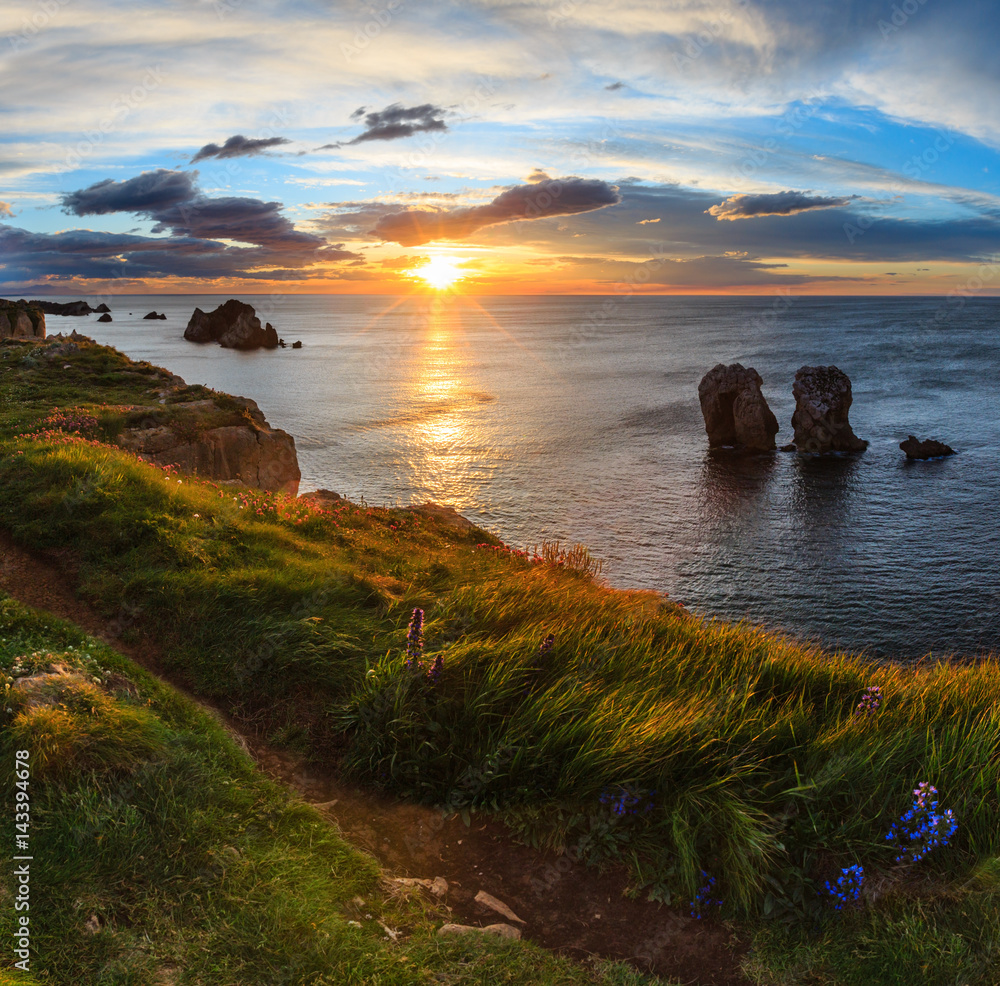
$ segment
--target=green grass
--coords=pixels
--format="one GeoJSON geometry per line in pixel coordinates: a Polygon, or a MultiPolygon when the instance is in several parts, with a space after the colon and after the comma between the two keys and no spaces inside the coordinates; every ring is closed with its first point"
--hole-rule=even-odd
{"type": "MultiPolygon", "coordinates": [[[[339,984],[508,983],[547,986],[622,986],[658,983],[613,963],[586,968],[555,958],[524,942],[445,940],[434,935],[441,918],[415,895],[386,894],[376,862],[345,843],[317,813],[262,777],[213,718],[124,658],[67,625],[40,616],[8,599],[0,599],[0,670],[5,676],[43,672],[56,663],[73,673],[51,688],[45,704],[31,708],[9,691],[0,739],[5,791],[13,790],[12,765],[17,748],[31,752],[31,972],[0,971],[0,984],[45,983],[96,986],[156,984],[339,984]],[[401,933],[400,942],[389,941],[379,922],[401,933]]],[[[13,888],[7,884],[0,905],[4,928],[14,927],[13,888]]],[[[3,826],[6,844],[13,841],[10,821],[3,826]]],[[[13,961],[6,943],[2,963],[13,961]]]]}
{"type": "MultiPolygon", "coordinates": [[[[480,531],[462,533],[410,513],[345,504],[330,513],[293,506],[280,498],[169,476],[111,448],[65,439],[28,440],[14,436],[51,408],[50,387],[72,408],[139,401],[138,383],[114,379],[107,397],[88,374],[59,370],[31,347],[9,346],[0,376],[0,522],[26,545],[75,548],[82,590],[97,606],[161,640],[172,668],[261,729],[376,786],[455,809],[498,811],[531,842],[565,846],[592,860],[623,859],[633,868],[637,891],[684,904],[694,893],[703,869],[716,876],[725,914],[752,928],[764,920],[755,960],[779,969],[782,955],[807,955],[784,982],[849,982],[855,954],[866,954],[867,982],[897,983],[909,960],[943,967],[965,948],[964,968],[991,961],[1000,933],[994,917],[972,932],[960,913],[994,915],[1000,791],[1000,669],[995,659],[964,667],[938,660],[904,668],[796,645],[752,628],[701,621],[651,593],[613,591],[594,581],[587,556],[536,562],[476,545],[497,542],[480,531]],[[954,841],[911,869],[899,867],[885,836],[920,780],[933,782],[960,825],[954,841]],[[856,861],[868,874],[865,912],[842,917],[823,904],[822,884],[856,861]],[[426,659],[442,656],[445,668],[436,686],[402,668],[407,622],[417,606],[426,610],[426,659]],[[865,686],[882,687],[883,708],[867,721],[852,714],[865,686]],[[619,818],[605,801],[623,792],[652,809],[619,818]],[[539,666],[535,655],[550,631],[556,644],[539,666]]],[[[84,347],[80,364],[116,359],[100,347],[84,347]]],[[[992,983],[988,977],[934,981],[992,983]]]]}

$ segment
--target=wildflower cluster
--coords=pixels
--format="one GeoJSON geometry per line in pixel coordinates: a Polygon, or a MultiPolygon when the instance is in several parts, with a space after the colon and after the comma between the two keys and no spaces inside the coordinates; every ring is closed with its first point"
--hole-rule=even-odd
{"type": "Polygon", "coordinates": [[[882,695],[880,686],[870,686],[864,692],[855,710],[855,715],[867,717],[873,715],[878,709],[881,703],[882,695]]]}
{"type": "Polygon", "coordinates": [[[408,629],[406,655],[403,666],[414,672],[424,672],[431,683],[437,683],[443,669],[443,659],[441,655],[437,655],[432,663],[427,667],[422,659],[424,651],[423,636],[424,610],[415,607],[408,629]]]}
{"type": "Polygon", "coordinates": [[[39,427],[44,430],[48,430],[79,433],[91,430],[97,426],[98,422],[96,417],[80,409],[64,409],[54,408],[52,412],[41,421],[39,427]]]}
{"type": "Polygon", "coordinates": [[[697,892],[694,900],[689,902],[691,917],[700,920],[707,909],[714,906],[720,907],[724,901],[712,897],[716,881],[714,877],[708,875],[707,871],[701,870],[701,876],[706,882],[697,892]]]}
{"type": "Polygon", "coordinates": [[[908,861],[915,864],[936,847],[947,845],[958,827],[951,808],[939,814],[937,800],[933,797],[939,792],[928,782],[921,782],[913,792],[914,801],[912,806],[890,830],[885,839],[897,843],[900,853],[896,858],[896,862],[908,861]]]}
{"type": "Polygon", "coordinates": [[[92,431],[98,424],[97,418],[83,409],[64,409],[54,408],[47,416],[37,423],[32,430],[20,433],[19,437],[32,440],[42,440],[60,444],[80,443],[92,445],[96,447],[114,447],[94,439],[85,437],[85,433],[92,431]]]}
{"type": "Polygon", "coordinates": [[[654,803],[655,789],[648,792],[640,792],[628,785],[620,785],[613,788],[606,788],[599,797],[600,803],[609,806],[613,814],[618,817],[643,814],[647,813],[653,809],[654,803]]]}
{"type": "Polygon", "coordinates": [[[543,564],[545,560],[542,556],[536,553],[529,553],[527,550],[511,548],[503,544],[497,545],[486,543],[478,543],[475,548],[492,550],[497,555],[504,555],[534,564],[543,564]]]}
{"type": "Polygon", "coordinates": [[[828,880],[825,884],[828,894],[835,899],[834,908],[841,911],[846,903],[857,907],[864,878],[864,871],[862,866],[856,864],[841,870],[841,875],[833,886],[828,880]]]}
{"type": "Polygon", "coordinates": [[[542,642],[539,648],[536,663],[540,666],[543,664],[545,656],[552,650],[555,640],[554,634],[549,633],[542,642]]]}

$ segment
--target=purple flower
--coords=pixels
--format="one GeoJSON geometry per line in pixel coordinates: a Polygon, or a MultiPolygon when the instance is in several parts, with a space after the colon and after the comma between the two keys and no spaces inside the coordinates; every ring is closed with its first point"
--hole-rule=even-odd
{"type": "Polygon", "coordinates": [[[443,658],[439,653],[435,658],[433,663],[429,669],[428,668],[427,676],[432,684],[436,684],[443,669],[443,658]]]}
{"type": "Polygon", "coordinates": [[[855,710],[855,715],[860,716],[871,716],[877,711],[881,703],[882,694],[880,686],[870,686],[865,690],[860,701],[855,710]]]}
{"type": "Polygon", "coordinates": [[[424,611],[419,608],[414,608],[408,630],[405,667],[416,670],[421,667],[420,659],[423,654],[423,642],[422,638],[424,611]]]}

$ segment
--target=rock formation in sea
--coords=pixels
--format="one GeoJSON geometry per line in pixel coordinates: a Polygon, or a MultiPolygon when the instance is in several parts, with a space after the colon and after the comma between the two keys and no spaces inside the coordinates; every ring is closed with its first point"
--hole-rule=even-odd
{"type": "Polygon", "coordinates": [[[158,313],[154,310],[141,317],[146,320],[166,320],[166,314],[158,313]]]}
{"type": "Polygon", "coordinates": [[[34,302],[16,301],[0,299],[0,339],[9,338],[44,339],[46,335],[45,314],[34,302]]]}
{"type": "Polygon", "coordinates": [[[85,316],[97,311],[107,311],[106,307],[96,309],[92,308],[87,302],[82,300],[64,303],[40,300],[33,300],[27,303],[36,307],[46,314],[66,316],[85,316]]]}
{"type": "Polygon", "coordinates": [[[705,375],[699,384],[698,393],[710,447],[731,446],[754,450],[773,450],[779,426],[761,391],[762,379],[755,369],[743,367],[740,363],[725,365],[720,363],[705,375]]]}
{"type": "Polygon", "coordinates": [[[96,320],[102,323],[108,323],[113,321],[112,316],[108,313],[104,313],[96,320]]]}
{"type": "Polygon", "coordinates": [[[252,306],[235,299],[231,299],[208,314],[197,307],[194,311],[184,334],[185,339],[196,342],[218,341],[222,347],[246,350],[262,348],[273,349],[278,347],[279,341],[276,330],[269,322],[263,327],[252,306]]]}
{"type": "Polygon", "coordinates": [[[907,439],[899,444],[899,448],[905,452],[908,459],[926,459],[953,455],[957,452],[948,445],[933,439],[919,440],[914,435],[909,435],[907,439]]]}
{"type": "Polygon", "coordinates": [[[796,372],[793,388],[796,406],[792,419],[795,444],[799,451],[819,453],[835,451],[857,452],[867,448],[868,443],[855,435],[848,419],[849,410],[853,401],[851,382],[847,375],[835,366],[804,366],[796,372]]]}

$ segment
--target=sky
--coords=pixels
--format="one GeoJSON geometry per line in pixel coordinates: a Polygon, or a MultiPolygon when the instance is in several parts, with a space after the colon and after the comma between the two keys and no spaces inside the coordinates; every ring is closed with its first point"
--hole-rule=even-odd
{"type": "Polygon", "coordinates": [[[410,293],[458,279],[455,289],[474,294],[1000,294],[1000,5],[993,0],[630,0],[408,0],[259,2],[255,0],[0,0],[0,294],[14,296],[144,293],[410,293]]]}

